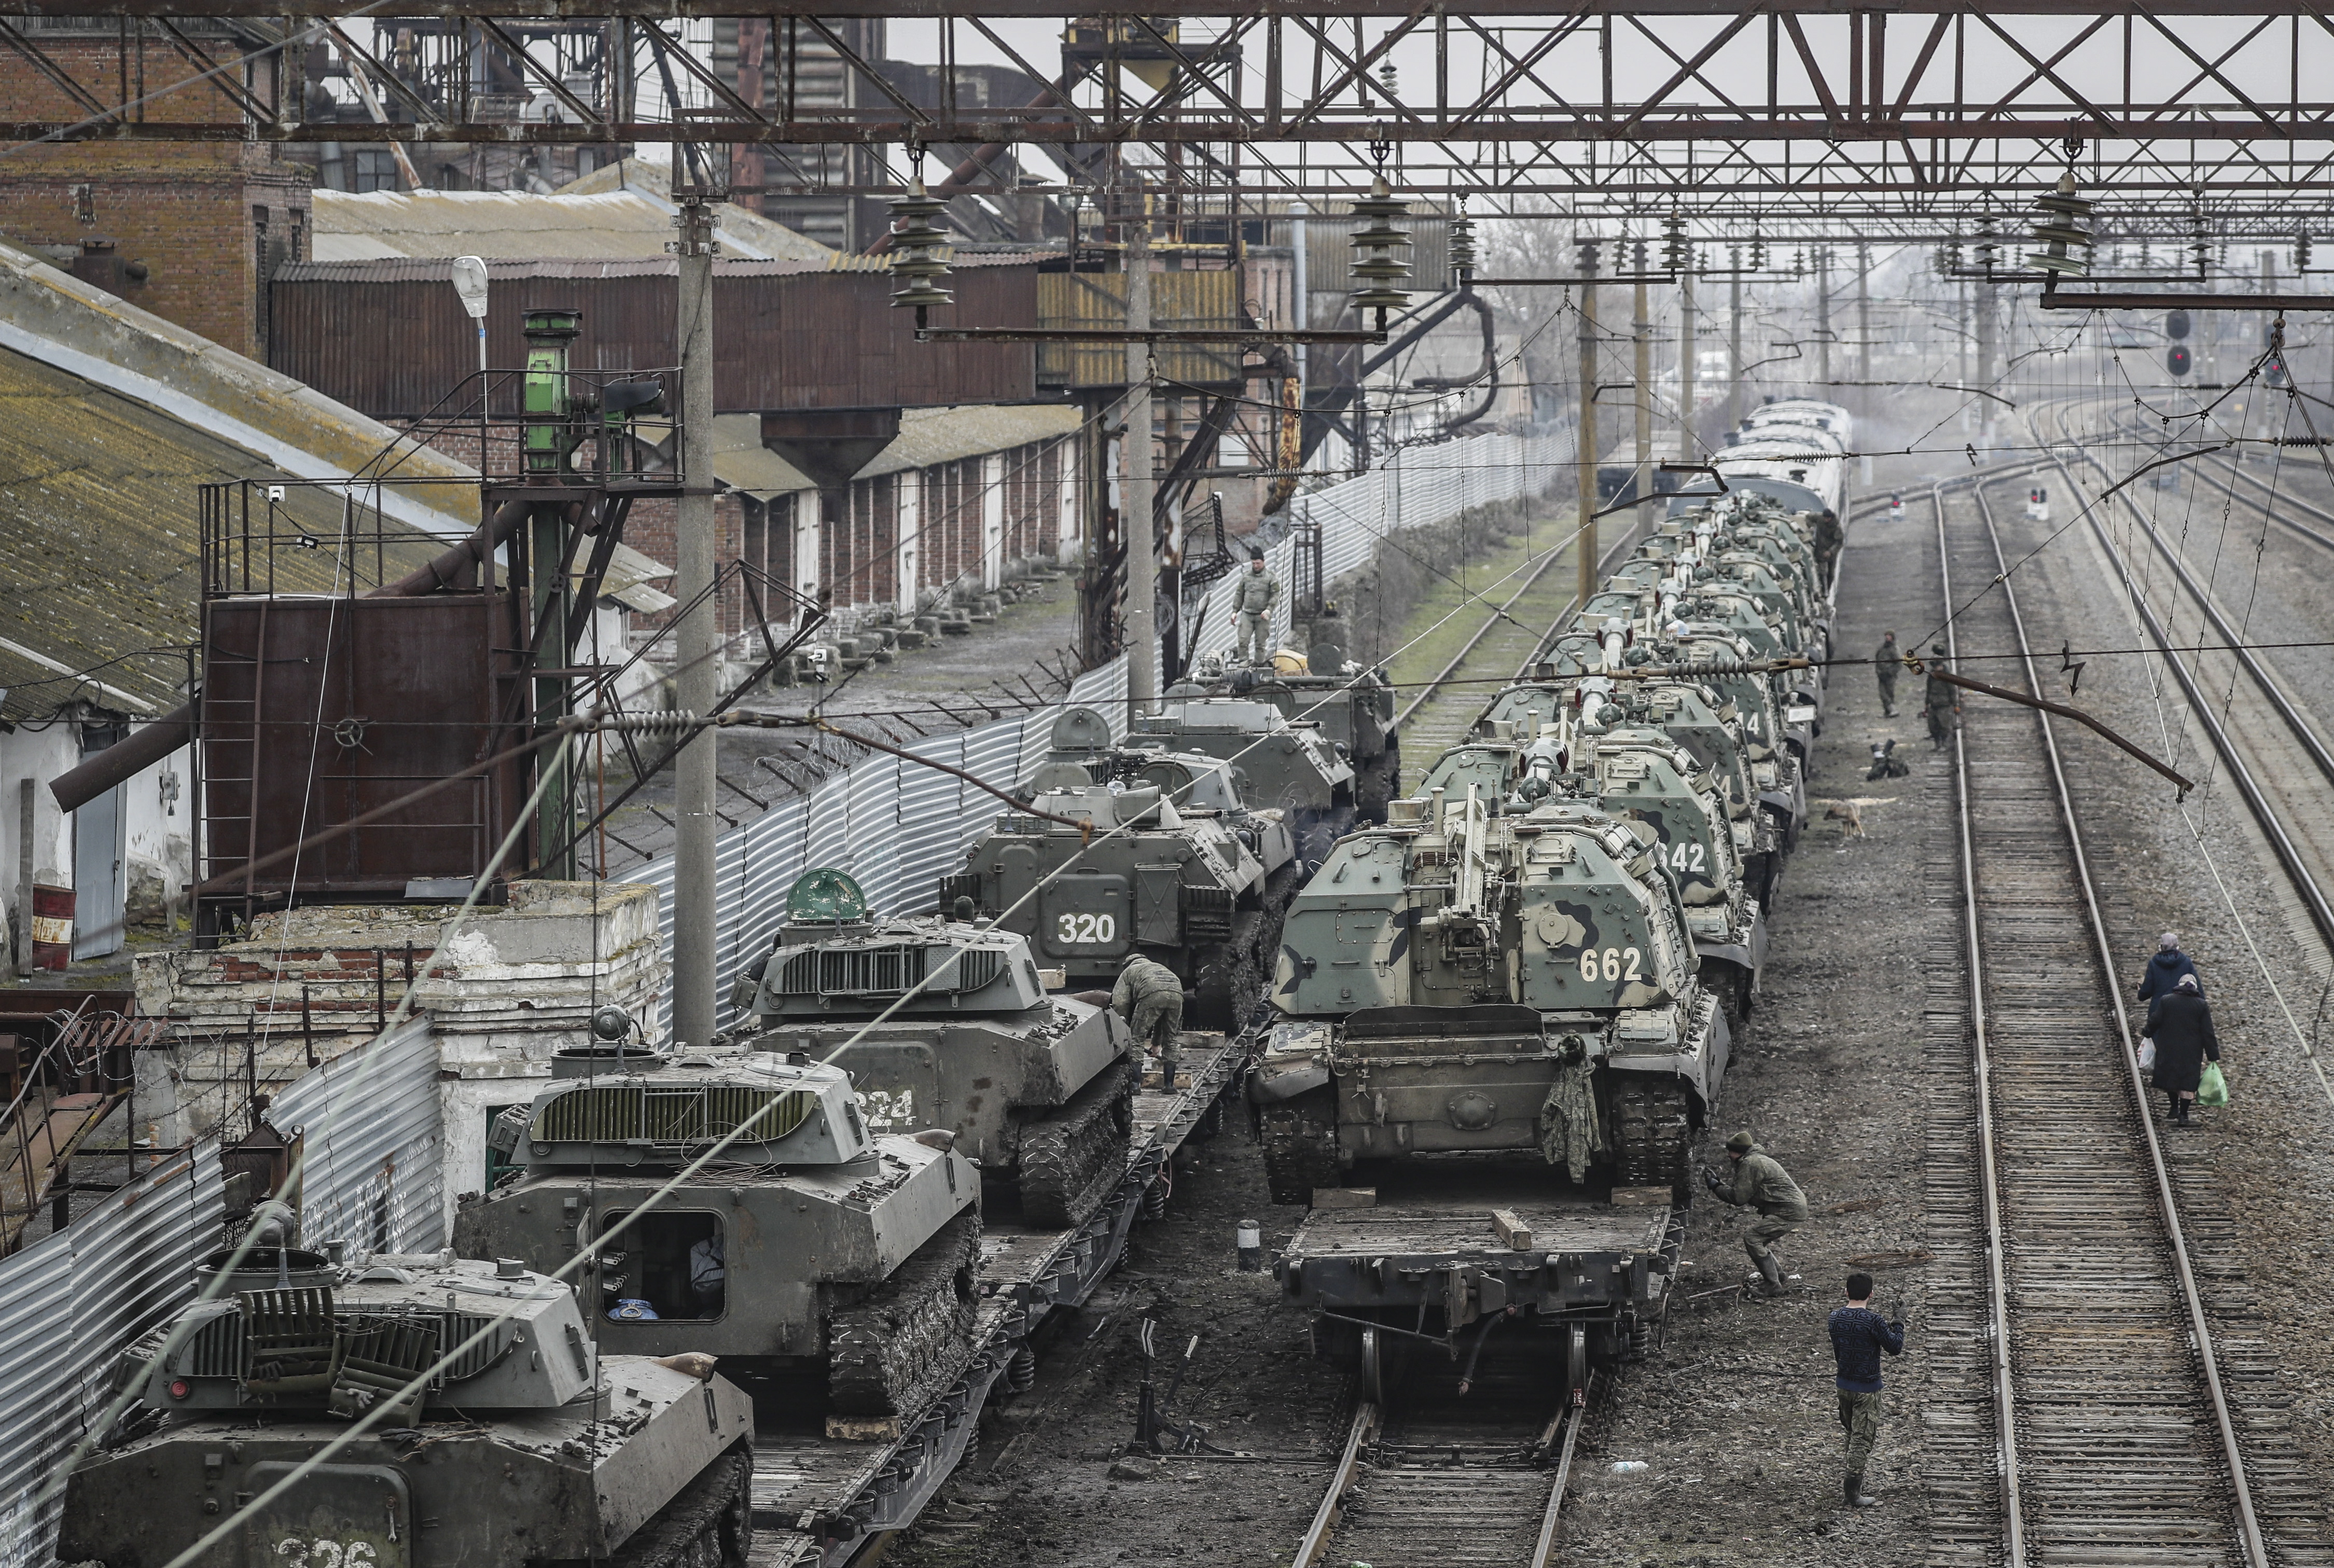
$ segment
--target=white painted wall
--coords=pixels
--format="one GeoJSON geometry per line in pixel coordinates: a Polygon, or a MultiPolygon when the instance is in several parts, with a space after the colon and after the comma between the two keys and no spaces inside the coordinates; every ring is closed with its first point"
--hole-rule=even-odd
{"type": "Polygon", "coordinates": [[[1078,504],[1080,460],[1085,449],[1084,440],[1075,438],[1065,440],[1060,447],[1058,510],[1057,557],[1065,565],[1082,558],[1084,548],[1081,511],[1078,504]]]}
{"type": "Polygon", "coordinates": [[[58,808],[48,782],[80,761],[78,729],[71,721],[59,720],[39,730],[24,724],[0,737],[0,897],[7,911],[7,927],[18,961],[29,963],[28,909],[20,907],[25,893],[18,885],[22,852],[24,785],[30,783],[34,812],[32,859],[35,880],[55,886],[69,886],[72,861],[69,818],[58,808]]]}
{"type": "Polygon", "coordinates": [[[1001,454],[989,454],[979,459],[978,471],[981,493],[981,579],[984,591],[995,591],[1001,584],[1004,561],[1005,500],[1002,481],[1006,458],[1001,454]]]}
{"type": "Polygon", "coordinates": [[[921,560],[921,517],[924,479],[921,469],[901,473],[895,486],[898,548],[895,555],[897,568],[896,597],[902,615],[911,615],[921,607],[918,596],[921,560]]]}

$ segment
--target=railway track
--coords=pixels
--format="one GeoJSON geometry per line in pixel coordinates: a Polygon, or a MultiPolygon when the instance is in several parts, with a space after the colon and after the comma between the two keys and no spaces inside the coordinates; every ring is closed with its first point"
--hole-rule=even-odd
{"type": "MultiPolygon", "coordinates": [[[[1463,736],[1497,688],[1493,679],[1477,682],[1461,674],[1462,671],[1496,672],[1496,682],[1521,678],[1580,600],[1566,585],[1573,579],[1574,548],[1567,545],[1551,551],[1534,566],[1519,586],[1490,612],[1468,640],[1396,714],[1395,728],[1418,774],[1463,736]]],[[[1599,581],[1635,546],[1639,534],[1634,526],[1625,528],[1599,557],[1599,581]]]]}
{"type": "Polygon", "coordinates": [[[1364,1562],[1374,1568],[1545,1568],[1555,1559],[1561,1507],[1582,1425],[1602,1384],[1592,1382],[1548,1407],[1549,1377],[1527,1356],[1491,1365],[1462,1395],[1457,1368],[1418,1359],[1390,1377],[1375,1399],[1363,1379],[1339,1460],[1291,1568],[1329,1568],[1364,1562]]]}
{"type": "MultiPolygon", "coordinates": [[[[1967,965],[1961,995],[1968,1116],[1933,1124],[1931,1203],[1947,1230],[1967,1236],[1972,1288],[1940,1294],[1925,1334],[1978,1396],[1931,1428],[1951,1440],[1931,1444],[1934,1563],[2204,1564],[2248,1568],[2334,1563],[2320,1496],[2295,1444],[2240,1273],[2204,1241],[2176,1198],[2175,1132],[2156,1128],[2050,718],[2008,703],[1971,701],[1954,741],[1956,850],[1950,877],[1967,965]],[[1965,1147],[1937,1149],[1937,1127],[1959,1130],[1965,1147]]],[[[1982,486],[1963,498],[1933,491],[1945,604],[2007,569],[1982,486]]],[[[2040,692],[2013,585],[1964,608],[1948,628],[1952,655],[2014,655],[1992,664],[1999,683],[2040,692]]]]}
{"type": "MultiPolygon", "coordinates": [[[[2323,940],[2334,945],[2334,744],[2262,654],[2246,648],[2242,614],[2233,615],[2171,542],[2146,506],[2127,489],[2103,505],[2120,508],[2166,570],[2155,573],[2131,558],[2094,505],[2084,520],[2120,581],[2147,634],[2159,647],[2195,721],[2269,843],[2306,918],[2323,940]],[[2234,653],[2175,653],[2172,648],[2198,643],[2232,644],[2234,653]]],[[[2064,406],[2042,410],[2055,423],[2054,450],[2076,444],[2066,430],[2064,406]]],[[[2087,452],[2078,460],[2109,483],[2117,477],[2087,452]]],[[[2081,493],[2068,459],[2055,459],[2071,490],[2081,493]]]]}

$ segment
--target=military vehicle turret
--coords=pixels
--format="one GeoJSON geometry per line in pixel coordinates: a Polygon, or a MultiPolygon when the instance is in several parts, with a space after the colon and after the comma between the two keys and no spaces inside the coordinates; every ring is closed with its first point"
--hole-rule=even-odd
{"type": "Polygon", "coordinates": [[[455,1250],[470,1258],[514,1258],[547,1272],[655,1199],[581,1274],[593,1334],[608,1352],[663,1357],[692,1350],[720,1356],[740,1372],[822,1386],[829,1413],[848,1418],[896,1416],[954,1378],[969,1359],[973,1278],[980,1231],[979,1173],[943,1130],[910,1137],[871,1134],[843,1070],[801,1057],[720,1046],[670,1053],[622,1049],[621,1011],[603,1009],[593,1044],[561,1051],[550,1084],[497,1119],[489,1142],[526,1166],[458,1211],[455,1250]],[[675,1174],[733,1133],[739,1134],[670,1195],[656,1198],[675,1174]]]}
{"type": "Polygon", "coordinates": [[[868,1131],[878,1137],[942,1128],[979,1164],[985,1183],[1014,1193],[1027,1224],[1068,1226],[1088,1215],[1123,1176],[1133,1128],[1133,1062],[1127,1026],[1108,1009],[1047,993],[1024,934],[934,916],[873,918],[858,884],[838,870],[809,871],[794,885],[772,952],[740,973],[731,1001],[750,1016],[741,1044],[830,1063],[850,1075],[868,1131]]]}
{"type": "Polygon", "coordinates": [[[1172,804],[1153,783],[1128,786],[1113,782],[1038,789],[1025,810],[1007,812],[968,850],[960,870],[941,879],[940,906],[952,909],[960,896],[1000,928],[1024,936],[1042,964],[1065,968],[1071,990],[1110,986],[1129,953],[1140,952],[1173,970],[1195,998],[1186,1018],[1194,1028],[1237,1031],[1253,1006],[1297,876],[1293,860],[1273,878],[1258,853],[1260,832],[1225,808],[1172,804]]]}
{"type": "Polygon", "coordinates": [[[1357,1162],[1500,1156],[1544,1161],[1580,1182],[1593,1170],[1619,1186],[1674,1187],[1683,1181],[1689,1137],[1716,1096],[1729,1052],[1729,1032],[1716,998],[1702,990],[1677,887],[1654,859],[1659,834],[1650,823],[1624,821],[1588,799],[1553,796],[1523,816],[1492,816],[1478,789],[1462,797],[1396,801],[1391,823],[1344,840],[1293,905],[1269,994],[1280,1015],[1251,1079],[1275,1199],[1302,1202],[1314,1188],[1338,1185],[1357,1162]]]}
{"type": "MultiPolygon", "coordinates": [[[[288,1244],[252,1249],[210,1299],[189,1302],[125,1350],[111,1386],[136,1399],[67,1478],[57,1549],[63,1562],[159,1568],[225,1521],[236,1529],[198,1561],[243,1568],[504,1568],[590,1562],[615,1568],[743,1568],[750,1544],[753,1410],[747,1397],[702,1357],[605,1354],[593,1343],[572,1288],[514,1263],[352,1253],[334,1242],[320,1252],[288,1244]],[[251,1503],[386,1401],[380,1423],[273,1500],[251,1503]],[[404,1399],[399,1391],[498,1317],[506,1320],[404,1399]]],[[[208,1282],[231,1261],[222,1251],[200,1273],[208,1282]]]]}
{"type": "Polygon", "coordinates": [[[1279,808],[1294,835],[1297,854],[1310,866],[1317,866],[1337,838],[1352,829],[1355,822],[1355,770],[1313,721],[1290,721],[1274,704],[1250,698],[1168,699],[1160,713],[1134,717],[1128,743],[1215,757],[1231,767],[1241,798],[1250,805],[1279,808]]]}
{"type": "Polygon", "coordinates": [[[1214,812],[1263,864],[1268,884],[1293,894],[1293,877],[1274,878],[1298,859],[1297,836],[1290,812],[1259,796],[1243,766],[1195,748],[1181,747],[1172,735],[1136,731],[1114,742],[1107,721],[1095,710],[1073,706],[1057,718],[1050,734],[1051,748],[1031,778],[1025,798],[1045,789],[1080,789],[1092,783],[1119,789],[1149,786],[1181,811],[1214,812]]]}
{"type": "Polygon", "coordinates": [[[1169,700],[1226,696],[1241,697],[1270,704],[1290,721],[1313,723],[1353,770],[1351,795],[1357,822],[1384,823],[1389,801],[1400,792],[1401,759],[1399,736],[1394,732],[1395,694],[1385,669],[1366,667],[1351,657],[1350,627],[1333,605],[1311,621],[1305,673],[1264,674],[1244,669],[1227,669],[1220,659],[1201,660],[1165,694],[1169,700]]]}

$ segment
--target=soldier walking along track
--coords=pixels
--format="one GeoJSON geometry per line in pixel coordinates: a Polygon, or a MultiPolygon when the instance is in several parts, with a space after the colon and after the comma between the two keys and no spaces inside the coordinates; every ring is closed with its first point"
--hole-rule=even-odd
{"type": "MultiPolygon", "coordinates": [[[[2000,702],[1969,702],[1953,744],[1962,934],[1966,950],[1967,1080],[1974,1108],[1963,1199],[1981,1239],[1978,1311],[1943,1311],[1934,1337],[1958,1342],[1962,1367],[1991,1388],[1991,1443],[1972,1425],[1933,1455],[1933,1562],[2230,1565],[2334,1563],[2322,1511],[2301,1463],[2241,1282],[2199,1263],[2177,1201],[2165,1142],[2194,1134],[2155,1126],[2134,1058],[2135,1029],[2107,964],[2106,932],[2049,716],[2000,702]]],[[[1983,492],[1951,497],[1934,491],[1947,611],[2006,569],[1983,492]]],[[[1946,633],[1953,657],[2030,653],[2012,581],[2004,581],[1953,617],[1946,633]]],[[[2039,692],[2031,661],[1998,665],[2039,692]]]]}

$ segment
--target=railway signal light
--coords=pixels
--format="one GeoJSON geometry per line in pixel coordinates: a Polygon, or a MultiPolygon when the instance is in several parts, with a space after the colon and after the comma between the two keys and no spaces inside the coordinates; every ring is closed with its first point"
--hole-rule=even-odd
{"type": "Polygon", "coordinates": [[[2191,327],[2190,316],[2185,310],[2175,310],[2166,315],[2165,329],[2167,338],[2174,340],[2185,339],[2189,334],[2191,327]]]}
{"type": "Polygon", "coordinates": [[[2296,234],[2292,252],[2293,263],[2297,272],[2305,272],[2309,270],[2311,259],[2312,244],[2310,236],[2305,231],[2296,234]]]}
{"type": "Polygon", "coordinates": [[[2167,372],[2175,377],[2184,377],[2189,373],[2192,364],[2190,352],[2185,344],[2175,343],[2167,349],[2165,361],[2167,372]]]}

